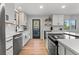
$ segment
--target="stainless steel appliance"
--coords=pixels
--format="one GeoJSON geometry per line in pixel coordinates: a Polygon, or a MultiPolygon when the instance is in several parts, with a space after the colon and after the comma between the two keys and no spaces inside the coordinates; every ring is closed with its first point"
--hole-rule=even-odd
{"type": "Polygon", "coordinates": [[[62,34],[57,33],[55,34],[49,34],[48,39],[48,54],[51,55],[58,55],[58,43],[57,39],[64,39],[64,35],[62,34]]]}
{"type": "Polygon", "coordinates": [[[57,54],[58,48],[57,50],[58,42],[55,40],[53,40],[55,39],[48,36],[48,54],[51,55],[57,55],[58,53],[57,54]]]}
{"type": "Polygon", "coordinates": [[[16,55],[19,53],[22,48],[22,34],[20,33],[21,34],[14,35],[13,38],[13,54],[16,55]]]}
{"type": "Polygon", "coordinates": [[[5,8],[4,4],[1,4],[0,2],[0,55],[5,55],[6,54],[5,41],[5,8]]]}

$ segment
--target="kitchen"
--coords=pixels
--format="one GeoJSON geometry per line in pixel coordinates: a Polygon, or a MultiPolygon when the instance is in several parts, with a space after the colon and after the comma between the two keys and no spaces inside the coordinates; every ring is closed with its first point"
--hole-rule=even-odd
{"type": "Polygon", "coordinates": [[[1,24],[0,33],[1,37],[0,35],[0,55],[79,55],[79,49],[78,45],[79,39],[78,41],[79,37],[79,11],[78,7],[79,3],[1,3],[0,6],[0,20],[1,24]],[[43,50],[47,52],[41,53],[38,51],[44,52],[42,51],[41,51],[43,47],[42,48],[38,47],[43,43],[43,46],[46,48],[43,50]],[[29,45],[27,44],[31,44],[29,46],[32,48],[26,47],[29,45]],[[74,11],[76,12],[73,12],[74,11]]]}

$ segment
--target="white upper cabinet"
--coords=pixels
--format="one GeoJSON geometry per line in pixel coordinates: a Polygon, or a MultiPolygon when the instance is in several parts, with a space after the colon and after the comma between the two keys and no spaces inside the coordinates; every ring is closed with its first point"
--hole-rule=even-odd
{"type": "Polygon", "coordinates": [[[20,22],[21,25],[26,25],[27,16],[26,15],[23,11],[21,16],[22,18],[20,20],[21,24],[20,22]]]}
{"type": "Polygon", "coordinates": [[[20,13],[19,14],[19,25],[24,25],[24,13],[22,12],[20,13]]]}
{"type": "Polygon", "coordinates": [[[59,15],[59,25],[64,25],[64,15],[59,15]]]}
{"type": "Polygon", "coordinates": [[[64,15],[53,15],[53,22],[52,20],[53,25],[63,25],[64,21],[64,15]]]}
{"type": "Polygon", "coordinates": [[[7,17],[6,21],[7,20],[14,20],[14,4],[5,3],[5,17],[7,17]]]}
{"type": "Polygon", "coordinates": [[[19,20],[18,22],[19,18],[19,14],[20,13],[16,12],[16,25],[20,24],[19,23],[19,20]]]}
{"type": "Polygon", "coordinates": [[[26,27],[27,16],[23,11],[19,12],[18,10],[16,13],[16,24],[19,25],[25,25],[26,27]]]}
{"type": "Polygon", "coordinates": [[[25,25],[26,27],[26,23],[27,17],[24,13],[25,12],[21,12],[19,18],[19,24],[21,25],[25,25]]]}
{"type": "Polygon", "coordinates": [[[53,25],[58,25],[58,15],[53,15],[53,25]]]}

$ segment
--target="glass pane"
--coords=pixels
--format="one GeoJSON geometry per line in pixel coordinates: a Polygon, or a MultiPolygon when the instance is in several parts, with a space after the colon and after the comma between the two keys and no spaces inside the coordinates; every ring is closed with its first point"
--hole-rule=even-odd
{"type": "Polygon", "coordinates": [[[70,26],[69,19],[65,19],[64,22],[64,28],[65,30],[69,30],[70,26]]]}
{"type": "Polygon", "coordinates": [[[76,24],[74,23],[76,23],[75,19],[71,19],[70,22],[71,29],[76,29],[76,24]]]}
{"type": "Polygon", "coordinates": [[[65,19],[64,22],[64,29],[67,30],[75,30],[76,28],[76,20],[71,18],[72,19],[65,19]]]}

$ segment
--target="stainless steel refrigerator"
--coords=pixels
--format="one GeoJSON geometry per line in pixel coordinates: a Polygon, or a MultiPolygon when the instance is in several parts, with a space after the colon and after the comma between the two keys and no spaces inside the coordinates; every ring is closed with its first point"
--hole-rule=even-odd
{"type": "Polygon", "coordinates": [[[5,55],[6,54],[5,43],[5,8],[4,4],[1,4],[0,2],[0,55],[5,55]]]}

